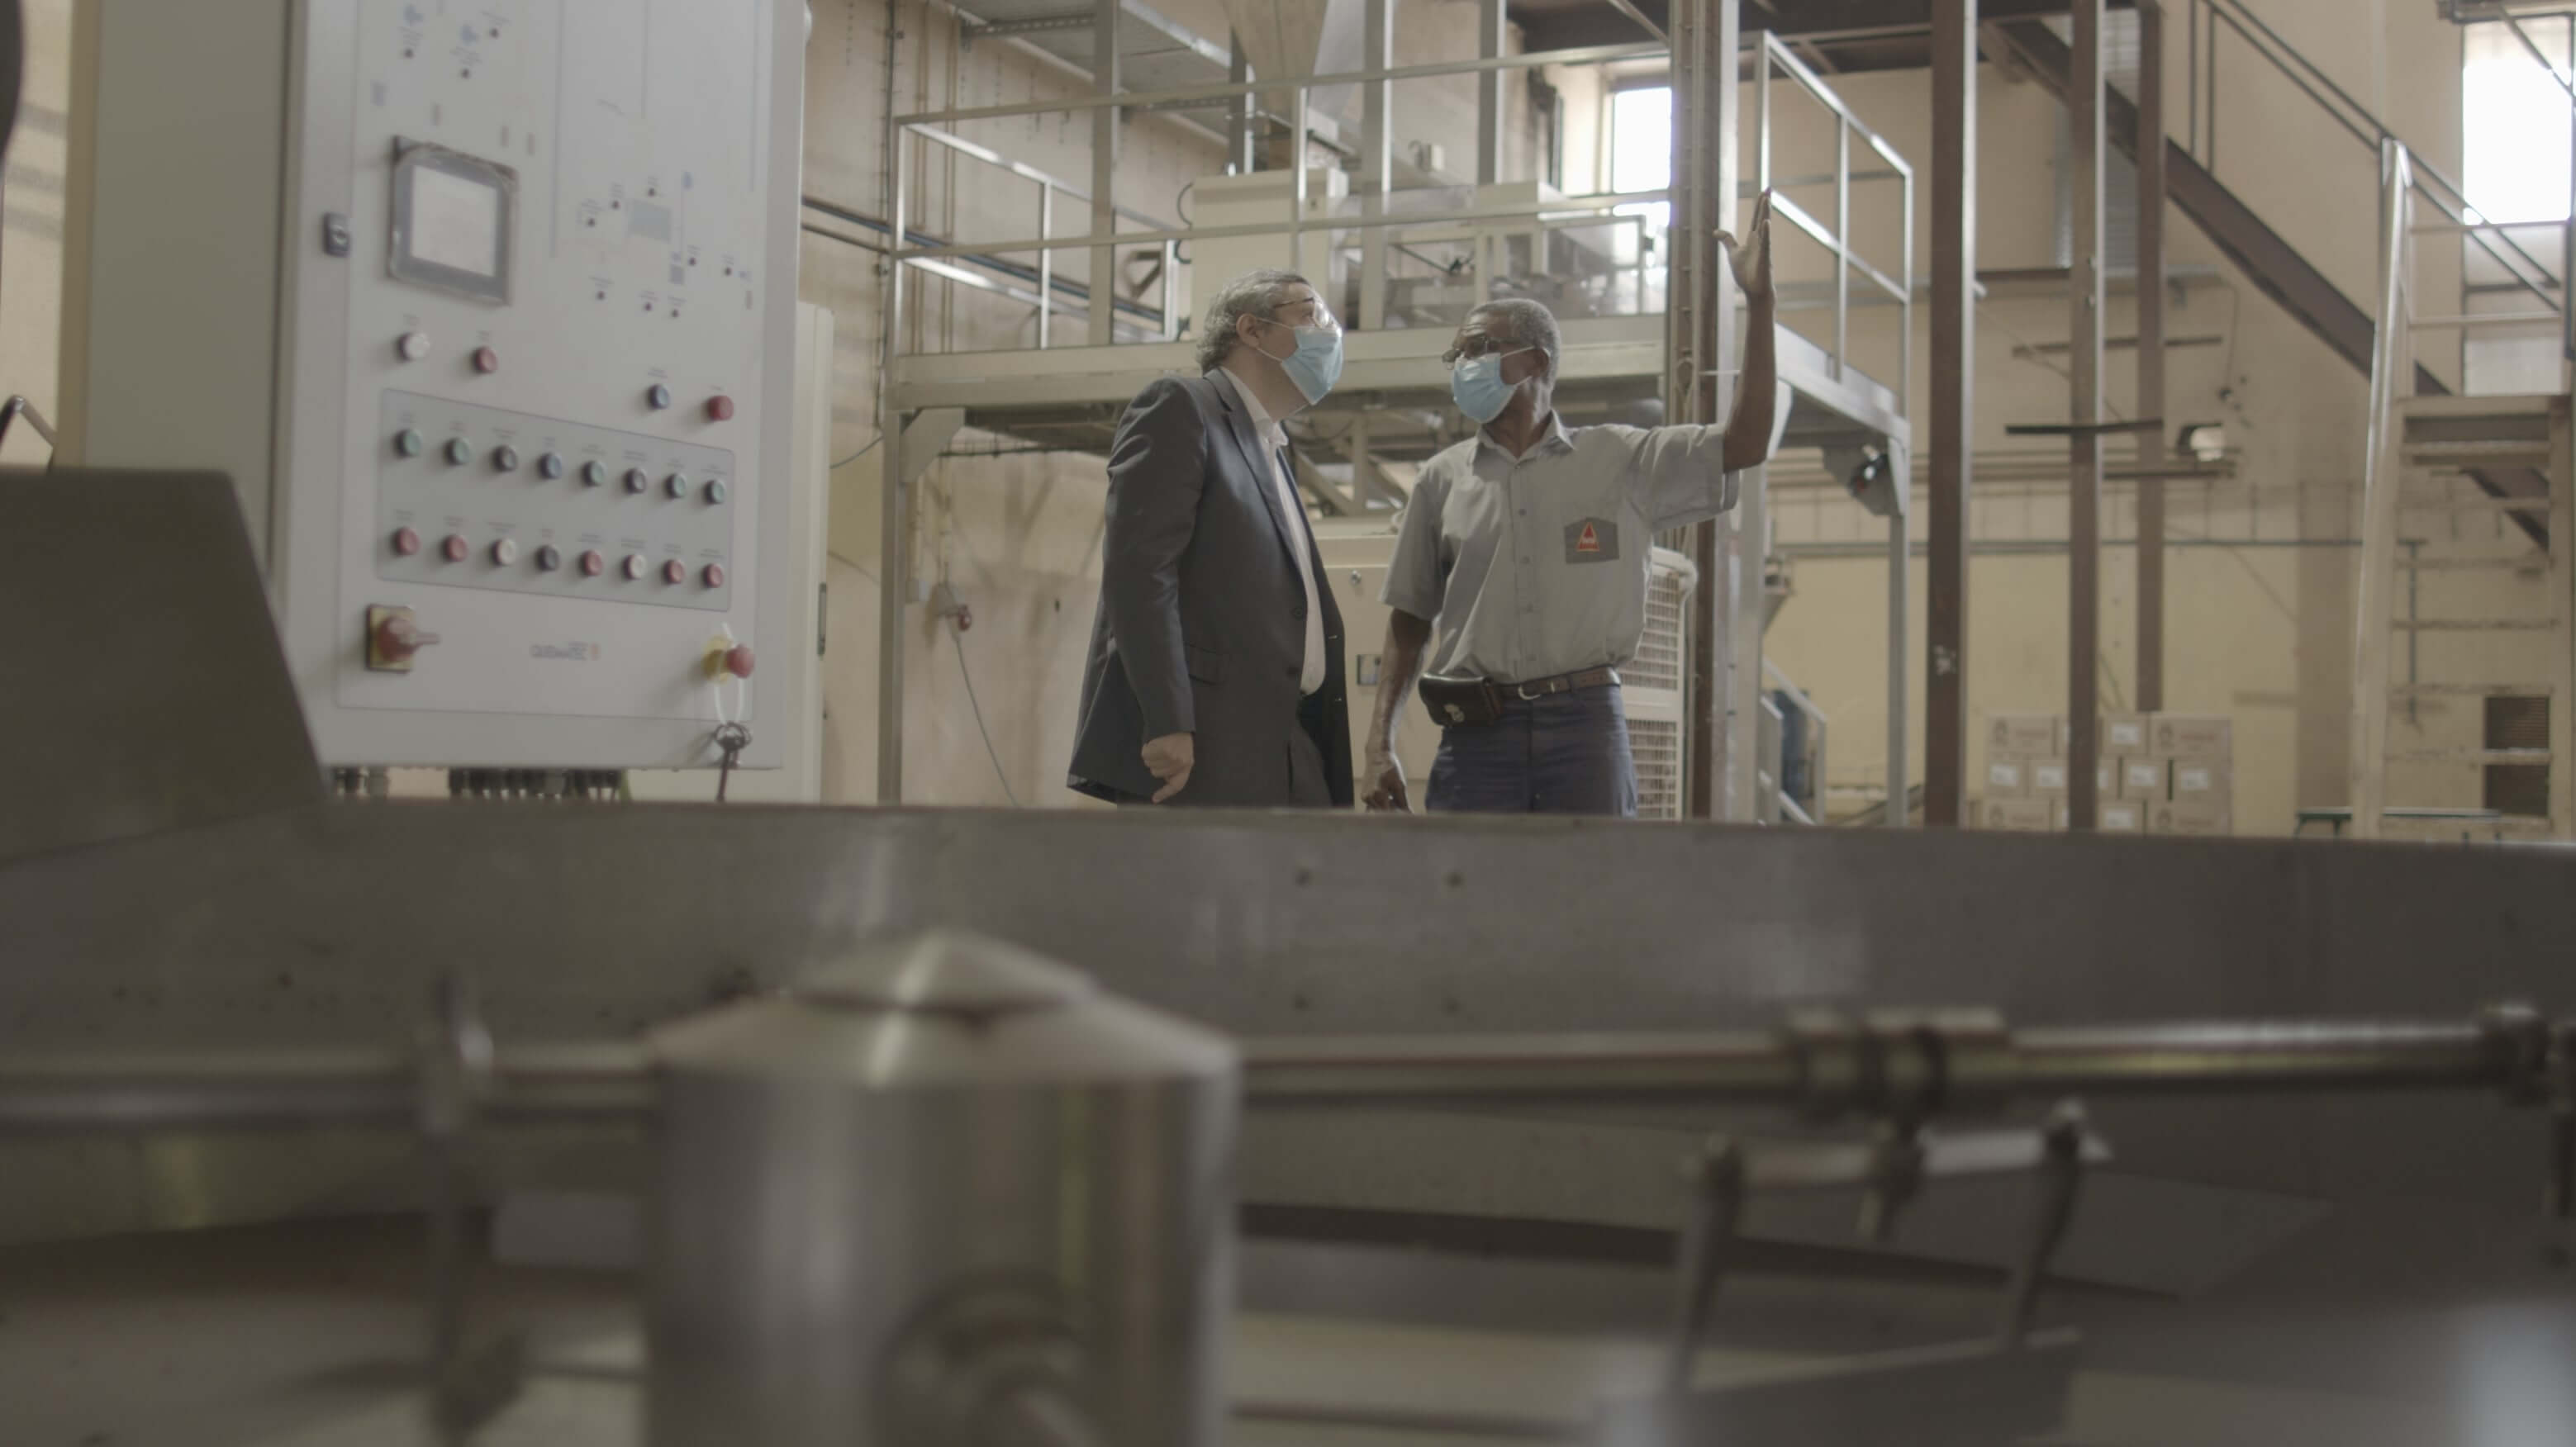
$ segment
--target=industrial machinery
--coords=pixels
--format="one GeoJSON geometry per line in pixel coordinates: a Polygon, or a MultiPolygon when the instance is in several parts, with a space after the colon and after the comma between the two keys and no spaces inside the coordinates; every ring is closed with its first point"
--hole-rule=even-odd
{"type": "Polygon", "coordinates": [[[238,488],[309,725],[324,763],[611,767],[781,761],[786,680],[754,671],[755,649],[797,637],[802,565],[786,503],[804,11],[787,0],[720,9],[674,0],[623,6],[507,0],[477,7],[308,0],[215,5],[171,1],[80,7],[63,357],[64,462],[221,470],[238,488]]]}

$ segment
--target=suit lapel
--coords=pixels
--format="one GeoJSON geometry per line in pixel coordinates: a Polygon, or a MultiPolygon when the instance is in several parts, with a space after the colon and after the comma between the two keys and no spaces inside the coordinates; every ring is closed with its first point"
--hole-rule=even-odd
{"type": "Polygon", "coordinates": [[[1255,489],[1274,525],[1275,533],[1293,564],[1300,542],[1283,510],[1266,447],[1255,434],[1250,415],[1236,389],[1239,384],[1229,375],[1219,377],[1222,367],[1209,374],[1229,421],[1229,431],[1254,478],[1255,489]]]}

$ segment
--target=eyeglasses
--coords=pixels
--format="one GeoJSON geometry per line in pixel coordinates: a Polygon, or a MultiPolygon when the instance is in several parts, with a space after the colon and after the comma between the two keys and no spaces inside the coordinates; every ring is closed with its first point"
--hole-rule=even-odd
{"type": "Polygon", "coordinates": [[[1445,364],[1452,365],[1463,358],[1479,358],[1487,356],[1506,356],[1532,349],[1530,345],[1510,340],[1478,335],[1455,344],[1443,353],[1440,360],[1445,364]]]}
{"type": "Polygon", "coordinates": [[[1310,326],[1339,331],[1341,326],[1321,300],[1311,299],[1292,303],[1277,309],[1263,318],[1279,324],[1295,327],[1310,326]],[[1282,312],[1291,314],[1283,317],[1282,312]]]}

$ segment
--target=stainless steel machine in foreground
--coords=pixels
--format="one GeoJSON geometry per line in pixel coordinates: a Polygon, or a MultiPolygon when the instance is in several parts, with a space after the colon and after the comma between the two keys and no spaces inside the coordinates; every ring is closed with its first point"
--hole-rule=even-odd
{"type": "Polygon", "coordinates": [[[1722,1137],[1694,1153],[1670,1368],[1663,1393],[1599,1406],[1587,1442],[1649,1445],[1739,1439],[1750,1422],[1797,1423],[1817,1402],[1698,1392],[1693,1364],[1750,1193],[1843,1185],[1865,1189],[1864,1232],[1884,1239],[1927,1181],[2033,1172],[2039,1196],[1993,1342],[1856,1369],[1855,1385],[1918,1391],[1925,1376],[1961,1400],[1916,1441],[1967,1442],[2049,1427],[2066,1387],[2067,1337],[2032,1335],[2035,1299],[2076,1212],[2084,1170],[2106,1154],[2068,1104],[2035,1134],[1931,1132],[1931,1123],[2068,1093],[2478,1092],[2551,1110],[2549,1204],[2562,1217],[2576,1204],[2576,1028],[2512,1006],[2460,1023],[2256,1023],[2013,1031],[1987,1012],[1800,1013],[1775,1032],[1423,1039],[1314,1038],[1257,1044],[1242,1062],[1223,1038],[1104,995],[1087,977],[988,938],[939,931],[824,964],[790,986],[661,1027],[639,1048],[499,1051],[456,989],[419,1049],[104,1062],[92,1057],[0,1061],[0,1134],[377,1124],[420,1131],[433,1159],[433,1415],[445,1442],[463,1443],[518,1395],[526,1367],[515,1341],[469,1351],[463,1329],[460,1199],[449,1165],[479,1124],[649,1123],[646,1434],[650,1446],[1197,1447],[1223,1441],[1222,1340],[1233,1297],[1238,1096],[1271,1110],[1787,1106],[1814,1121],[1872,1121],[1865,1142],[1756,1147],[1722,1137]],[[1983,1416],[1960,1385],[2001,1380],[1998,1417],[1983,1416]]]}
{"type": "Polygon", "coordinates": [[[650,1237],[651,1447],[868,1447],[951,1443],[981,1447],[1189,1447],[1218,1438],[1221,1326],[1230,1310],[1236,1057],[1223,1038],[1102,994],[1086,977],[991,940],[937,934],[869,952],[808,976],[785,995],[743,1002],[657,1032],[652,1043],[658,1080],[650,1237]]]}

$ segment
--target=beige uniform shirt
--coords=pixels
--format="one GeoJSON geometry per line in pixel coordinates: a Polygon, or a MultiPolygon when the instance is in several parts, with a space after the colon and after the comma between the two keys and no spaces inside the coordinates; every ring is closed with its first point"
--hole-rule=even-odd
{"type": "Polygon", "coordinates": [[[1526,454],[1514,459],[1484,433],[1441,452],[1422,467],[1407,508],[1380,601],[1435,623],[1439,633],[1426,669],[1432,676],[1524,682],[1630,661],[1643,635],[1653,533],[1715,516],[1737,500],[1737,478],[1723,471],[1725,429],[1719,425],[1648,428],[1608,425],[1570,429],[1551,416],[1549,430],[1526,454]]]}

